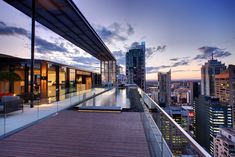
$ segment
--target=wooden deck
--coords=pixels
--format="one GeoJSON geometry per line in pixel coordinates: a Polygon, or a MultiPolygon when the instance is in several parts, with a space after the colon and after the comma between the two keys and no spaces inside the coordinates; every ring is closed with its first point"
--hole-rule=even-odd
{"type": "Polygon", "coordinates": [[[111,157],[148,157],[149,155],[148,147],[144,132],[139,113],[137,112],[111,113],[94,113],[88,112],[64,111],[55,116],[44,120],[39,123],[21,131],[11,136],[0,141],[0,156],[35,157],[76,157],[111,157]]]}

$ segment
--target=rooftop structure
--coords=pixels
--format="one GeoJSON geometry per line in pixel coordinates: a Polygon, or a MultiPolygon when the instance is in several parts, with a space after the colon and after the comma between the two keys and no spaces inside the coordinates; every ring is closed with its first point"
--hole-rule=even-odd
{"type": "Polygon", "coordinates": [[[110,60],[114,61],[116,60],[110,51],[104,43],[100,38],[84,16],[77,7],[72,0],[62,0],[58,1],[52,0],[45,0],[35,1],[35,8],[32,6],[34,1],[28,0],[15,1],[13,0],[3,0],[17,9],[21,11],[30,17],[32,17],[32,11],[34,10],[36,13],[35,20],[43,25],[61,36],[75,45],[81,48],[88,53],[100,60],[105,61],[110,61],[110,60]]]}
{"type": "MultiPolygon", "coordinates": [[[[61,36],[72,43],[81,48],[95,57],[101,61],[100,72],[101,70],[102,84],[114,84],[116,80],[116,60],[110,51],[91,26],[74,3],[72,0],[63,0],[59,1],[49,0],[44,0],[40,1],[34,0],[30,1],[26,0],[19,1],[9,0],[4,1],[9,4],[24,13],[30,17],[32,21],[31,26],[31,44],[30,77],[32,78],[34,77],[34,65],[35,33],[35,21],[37,21],[43,25],[61,36]]],[[[34,81],[33,79],[30,82],[30,91],[31,107],[33,107],[34,91],[34,81]]]]}

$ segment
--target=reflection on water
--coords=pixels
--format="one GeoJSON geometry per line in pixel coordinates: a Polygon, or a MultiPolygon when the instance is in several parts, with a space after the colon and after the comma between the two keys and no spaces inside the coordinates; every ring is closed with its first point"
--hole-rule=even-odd
{"type": "Polygon", "coordinates": [[[130,103],[129,99],[127,95],[126,89],[121,89],[115,88],[98,96],[94,97],[94,98],[87,101],[78,105],[80,107],[92,106],[94,107],[98,106],[97,107],[101,106],[108,107],[117,107],[126,108],[130,108],[130,103]]]}

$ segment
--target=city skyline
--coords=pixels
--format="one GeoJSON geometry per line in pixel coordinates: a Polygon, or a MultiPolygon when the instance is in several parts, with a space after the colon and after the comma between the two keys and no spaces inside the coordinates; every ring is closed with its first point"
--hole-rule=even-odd
{"type": "MultiPolygon", "coordinates": [[[[74,1],[78,7],[117,59],[118,63],[125,66],[125,54],[130,46],[135,43],[145,41],[146,45],[146,80],[157,79],[157,72],[172,69],[172,79],[200,79],[200,66],[211,57],[211,53],[214,52],[214,57],[227,65],[234,63],[235,22],[233,16],[235,12],[233,1],[214,1],[210,0],[204,1],[197,1],[197,4],[184,1],[177,2],[171,1],[150,1],[145,2],[137,1],[114,1],[100,0],[98,4],[96,0],[82,1],[74,1]]],[[[36,35],[41,37],[36,40],[37,44],[36,49],[37,50],[36,57],[39,58],[53,60],[80,67],[89,68],[96,71],[99,69],[99,61],[41,25],[36,23],[36,35]]],[[[27,36],[30,32],[30,18],[7,4],[1,1],[0,6],[2,14],[0,16],[1,53],[9,54],[21,57],[29,57],[30,53],[30,41],[27,36]]]]}

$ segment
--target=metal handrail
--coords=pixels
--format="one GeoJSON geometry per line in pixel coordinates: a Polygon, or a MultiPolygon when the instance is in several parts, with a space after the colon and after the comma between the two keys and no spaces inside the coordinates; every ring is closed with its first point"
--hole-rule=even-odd
{"type": "Polygon", "coordinates": [[[154,100],[150,97],[140,88],[137,88],[140,90],[145,94],[147,98],[151,100],[151,102],[155,105],[158,110],[164,114],[164,115],[183,135],[192,145],[196,150],[196,151],[200,156],[207,157],[211,157],[211,156],[208,152],[204,150],[202,146],[197,143],[181,126],[176,122],[175,122],[173,118],[164,111],[154,100]]]}

